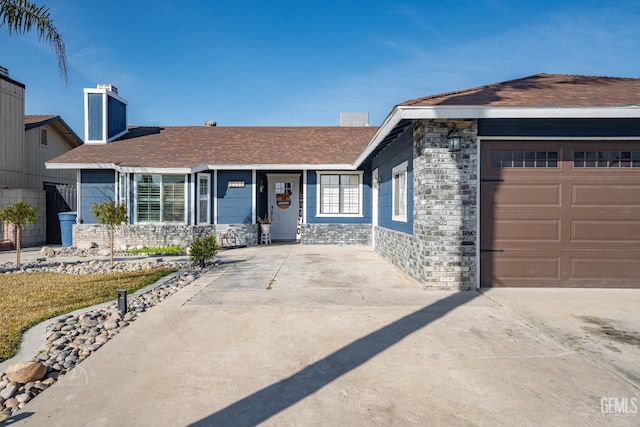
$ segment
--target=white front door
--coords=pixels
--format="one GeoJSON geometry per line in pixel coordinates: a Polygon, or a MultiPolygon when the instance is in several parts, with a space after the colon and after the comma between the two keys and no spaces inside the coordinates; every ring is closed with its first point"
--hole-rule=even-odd
{"type": "Polygon", "coordinates": [[[297,235],[297,227],[299,211],[299,197],[300,175],[294,174],[267,174],[269,190],[268,198],[269,202],[269,216],[272,220],[271,231],[272,240],[295,240],[297,235]]]}

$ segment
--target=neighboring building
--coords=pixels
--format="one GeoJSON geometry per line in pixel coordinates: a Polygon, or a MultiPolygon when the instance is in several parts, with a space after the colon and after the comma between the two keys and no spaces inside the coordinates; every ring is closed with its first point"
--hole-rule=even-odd
{"type": "MultiPolygon", "coordinates": [[[[82,141],[59,116],[50,115],[42,116],[25,116],[24,111],[25,85],[9,77],[5,69],[0,71],[0,120],[2,124],[0,131],[0,207],[4,207],[23,200],[39,208],[40,217],[38,223],[26,228],[22,244],[28,246],[46,243],[60,243],[60,231],[57,213],[74,209],[76,172],[68,170],[48,170],[45,166],[45,162],[81,145],[82,141]]],[[[0,236],[0,241],[14,245],[14,230],[3,226],[0,236]]]]}
{"type": "MultiPolygon", "coordinates": [[[[257,216],[273,218],[273,239],[318,243],[373,244],[376,250],[430,288],[470,289],[480,286],[590,286],[639,287],[640,239],[640,79],[539,74],[521,79],[411,100],[395,106],[381,127],[134,127],[126,130],[126,103],[107,87],[85,90],[88,143],[47,163],[50,168],[79,170],[79,214],[82,223],[74,228],[74,241],[106,240],[106,231],[91,217],[90,206],[93,201],[116,200],[127,204],[131,225],[119,231],[119,244],[184,244],[197,235],[236,232],[242,244],[258,244],[257,216]]],[[[349,120],[366,125],[366,120],[349,120]]]]}

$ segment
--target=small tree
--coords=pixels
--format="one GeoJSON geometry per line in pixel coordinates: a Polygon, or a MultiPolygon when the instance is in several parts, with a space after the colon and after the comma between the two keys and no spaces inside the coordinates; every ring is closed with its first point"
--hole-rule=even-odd
{"type": "Polygon", "coordinates": [[[14,226],[16,233],[16,265],[20,267],[20,254],[23,225],[33,224],[37,223],[38,217],[37,218],[38,208],[33,207],[25,202],[19,202],[0,210],[0,220],[6,223],[11,224],[14,226]]]}
{"type": "Polygon", "coordinates": [[[92,212],[97,221],[101,223],[109,226],[110,236],[110,266],[113,267],[114,261],[114,237],[115,227],[128,222],[126,205],[122,204],[116,204],[115,201],[107,201],[99,204],[94,202],[91,207],[92,208],[92,212]]]}
{"type": "Polygon", "coordinates": [[[217,240],[215,236],[208,236],[201,239],[196,239],[191,243],[190,250],[190,259],[194,264],[199,262],[203,264],[207,261],[211,259],[216,255],[218,251],[218,247],[217,240]]]}

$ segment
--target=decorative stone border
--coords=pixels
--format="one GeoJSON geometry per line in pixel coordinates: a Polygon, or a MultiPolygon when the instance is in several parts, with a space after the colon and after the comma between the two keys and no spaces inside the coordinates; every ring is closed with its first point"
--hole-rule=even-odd
{"type": "MultiPolygon", "coordinates": [[[[93,260],[88,262],[70,263],[57,262],[44,264],[34,263],[26,264],[17,270],[13,264],[13,273],[44,271],[54,271],[74,274],[117,271],[131,271],[135,269],[157,267],[177,267],[181,270],[168,278],[161,278],[150,290],[128,298],[128,310],[122,317],[118,311],[117,302],[104,307],[93,309],[79,315],[64,315],[59,317],[46,327],[46,347],[28,362],[23,364],[9,365],[7,372],[0,374],[0,422],[14,415],[30,401],[100,348],[143,313],[191,283],[217,265],[213,263],[204,268],[188,270],[190,263],[181,264],[158,262],[154,264],[147,262],[118,262],[112,270],[107,262],[93,260]],[[19,368],[28,372],[19,377],[14,372],[19,368]]],[[[0,272],[8,273],[6,264],[0,266],[0,272]]]]}

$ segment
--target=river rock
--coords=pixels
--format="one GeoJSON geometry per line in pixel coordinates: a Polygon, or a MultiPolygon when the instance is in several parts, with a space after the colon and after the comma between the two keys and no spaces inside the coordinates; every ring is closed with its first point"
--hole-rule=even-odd
{"type": "Polygon", "coordinates": [[[4,399],[8,399],[12,397],[17,390],[19,385],[15,382],[11,382],[1,391],[0,392],[0,398],[4,399]]]}
{"type": "Polygon", "coordinates": [[[25,362],[23,363],[18,363],[12,364],[7,367],[6,373],[9,380],[24,384],[33,381],[41,380],[47,372],[47,368],[39,362],[25,362]]]}
{"type": "Polygon", "coordinates": [[[19,403],[15,398],[9,398],[11,399],[7,399],[4,403],[4,406],[7,408],[14,408],[18,407],[19,403]]]}
{"type": "Polygon", "coordinates": [[[47,257],[51,257],[55,256],[55,252],[53,248],[47,246],[43,246],[40,251],[40,254],[47,257]]]}
{"type": "Polygon", "coordinates": [[[22,393],[17,395],[13,398],[19,403],[24,403],[28,402],[31,398],[29,394],[27,393],[22,393]]]}

